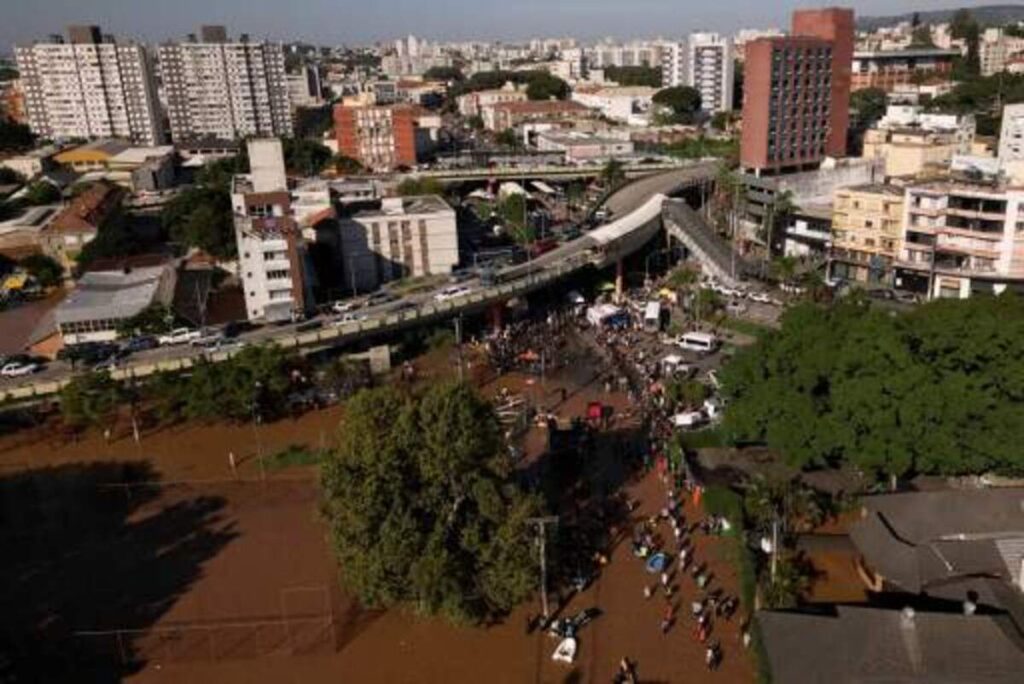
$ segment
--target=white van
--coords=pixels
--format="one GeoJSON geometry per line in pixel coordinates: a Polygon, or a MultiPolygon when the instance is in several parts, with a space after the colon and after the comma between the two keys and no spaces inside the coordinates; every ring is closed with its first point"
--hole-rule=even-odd
{"type": "Polygon", "coordinates": [[[644,315],[644,330],[648,332],[658,332],[661,327],[661,306],[659,302],[655,301],[646,303],[644,315]]]}
{"type": "Polygon", "coordinates": [[[678,345],[685,350],[703,353],[711,353],[717,349],[719,342],[715,336],[707,333],[695,332],[691,332],[681,335],[678,341],[678,345]]]}

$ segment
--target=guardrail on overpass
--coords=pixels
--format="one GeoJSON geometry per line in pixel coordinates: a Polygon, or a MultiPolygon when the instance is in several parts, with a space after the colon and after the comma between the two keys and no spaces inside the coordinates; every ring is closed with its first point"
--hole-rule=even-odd
{"type": "Polygon", "coordinates": [[[668,199],[663,204],[663,220],[665,229],[668,235],[682,243],[716,279],[731,287],[735,287],[747,276],[754,273],[753,267],[724,239],[709,226],[701,215],[683,201],[668,199]]]}
{"type": "MultiPolygon", "coordinates": [[[[403,176],[413,178],[427,178],[451,182],[475,180],[537,178],[575,178],[597,176],[603,172],[604,164],[594,166],[565,166],[503,167],[476,169],[436,169],[412,172],[403,176]]],[[[657,164],[646,164],[624,165],[623,171],[627,177],[649,175],[686,168],[683,163],[659,163],[657,164]]]]}

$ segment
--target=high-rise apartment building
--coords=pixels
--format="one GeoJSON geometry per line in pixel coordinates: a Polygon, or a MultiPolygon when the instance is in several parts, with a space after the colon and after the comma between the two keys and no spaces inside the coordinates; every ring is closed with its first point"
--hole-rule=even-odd
{"type": "Polygon", "coordinates": [[[733,107],[734,67],[731,40],[716,33],[695,33],[690,35],[687,44],[687,70],[685,84],[694,88],[701,94],[703,110],[710,113],[731,111],[733,107]]]}
{"type": "Polygon", "coordinates": [[[46,139],[119,137],[143,145],[157,145],[163,142],[164,136],[151,60],[143,46],[129,43],[118,43],[94,26],[74,26],[69,28],[67,42],[58,36],[49,41],[15,47],[15,56],[23,84],[25,112],[29,126],[36,135],[46,139]]]}
{"type": "Polygon", "coordinates": [[[202,28],[199,41],[190,35],[190,41],[163,44],[159,48],[160,71],[166,99],[172,137],[177,142],[206,138],[233,139],[256,136],[292,136],[293,122],[286,77],[283,48],[280,44],[250,41],[244,33],[237,41],[229,42],[224,27],[208,26],[202,28]]]}
{"type": "Polygon", "coordinates": [[[743,131],[741,146],[741,165],[755,173],[792,171],[817,165],[826,156],[840,157],[845,154],[848,125],[853,40],[853,14],[850,9],[820,9],[794,12],[792,36],[758,39],[747,44],[745,65],[743,131]]]}
{"type": "Polygon", "coordinates": [[[662,45],[661,57],[662,87],[677,87],[685,84],[687,69],[687,42],[667,42],[662,45]]]}

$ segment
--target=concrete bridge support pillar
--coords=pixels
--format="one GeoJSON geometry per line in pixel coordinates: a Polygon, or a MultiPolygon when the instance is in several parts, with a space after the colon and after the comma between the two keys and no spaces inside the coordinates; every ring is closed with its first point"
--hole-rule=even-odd
{"type": "Polygon", "coordinates": [[[616,263],[615,292],[615,300],[616,304],[620,304],[623,298],[624,290],[625,273],[624,266],[624,261],[620,258],[616,263]]]}
{"type": "Polygon", "coordinates": [[[506,302],[497,302],[491,305],[488,310],[488,316],[491,330],[496,332],[503,329],[504,314],[506,302]]]}

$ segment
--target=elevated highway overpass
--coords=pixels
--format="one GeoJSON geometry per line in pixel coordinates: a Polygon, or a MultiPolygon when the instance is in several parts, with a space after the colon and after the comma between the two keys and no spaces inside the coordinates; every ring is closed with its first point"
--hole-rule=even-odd
{"type": "MultiPolygon", "coordinates": [[[[668,224],[677,235],[700,230],[692,226],[700,218],[692,209],[683,222],[676,204],[689,209],[684,203],[669,199],[671,195],[713,182],[716,164],[700,163],[638,180],[618,191],[607,202],[616,219],[531,261],[497,271],[494,285],[476,289],[461,297],[443,302],[434,301],[432,291],[414,301],[405,301],[371,310],[365,320],[336,324],[325,318],[318,320],[322,326],[312,330],[309,323],[279,327],[265,327],[242,336],[239,340],[246,345],[272,343],[288,349],[311,351],[355,345],[378,336],[439,322],[461,315],[482,312],[520,296],[545,288],[586,268],[602,268],[621,263],[624,258],[639,250],[668,224]]],[[[163,371],[175,372],[189,368],[203,357],[215,363],[230,358],[237,350],[211,352],[179,347],[157,349],[136,357],[111,373],[115,379],[141,378],[163,371]]],[[[45,375],[18,381],[0,380],[0,401],[28,400],[56,393],[69,379],[72,370],[65,364],[55,362],[45,375]]],[[[710,248],[703,251],[690,249],[699,258],[709,258],[720,265],[722,258],[720,250],[710,256],[710,248]]]]}

